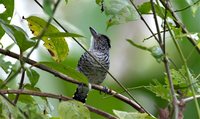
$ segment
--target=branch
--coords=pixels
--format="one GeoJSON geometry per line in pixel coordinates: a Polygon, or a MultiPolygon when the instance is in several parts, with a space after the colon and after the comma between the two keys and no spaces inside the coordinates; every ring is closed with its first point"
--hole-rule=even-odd
{"type": "MultiPolygon", "coordinates": [[[[194,96],[190,97],[183,99],[183,102],[187,103],[188,102],[194,100],[194,96]]],[[[196,95],[195,98],[200,98],[200,95],[196,95]]]]}
{"type": "MultiPolygon", "coordinates": [[[[169,11],[174,18],[173,22],[174,21],[176,25],[176,27],[177,27],[182,29],[182,33],[187,34],[189,34],[188,30],[186,28],[179,18],[178,17],[172,8],[172,7],[169,2],[170,1],[165,2],[164,0],[160,0],[160,1],[165,8],[166,9],[169,11]]],[[[189,36],[187,36],[187,38],[192,44],[196,49],[199,54],[200,54],[200,49],[197,45],[197,42],[189,36]]]]}
{"type": "MultiPolygon", "coordinates": [[[[47,93],[35,91],[27,90],[0,90],[0,94],[18,94],[18,95],[20,94],[29,95],[42,97],[46,97],[50,98],[57,99],[65,101],[67,100],[71,100],[71,98],[65,96],[53,94],[51,93],[47,93]]],[[[100,115],[106,118],[111,119],[117,119],[117,118],[110,114],[101,110],[100,110],[88,105],[85,105],[90,111],[100,115]]]]}
{"type": "MultiPolygon", "coordinates": [[[[29,64],[42,70],[50,73],[57,77],[58,77],[63,80],[74,84],[82,84],[82,82],[80,82],[64,75],[59,72],[56,71],[44,65],[40,64],[39,64],[35,61],[25,57],[23,57],[23,61],[29,64]]],[[[145,112],[141,106],[136,103],[136,102],[132,100],[127,97],[123,96],[124,95],[119,94],[113,90],[109,89],[107,90],[109,90],[108,94],[111,95],[116,98],[126,103],[134,108],[138,111],[142,113],[144,113],[145,112]]],[[[19,59],[19,55],[17,54],[4,49],[0,48],[0,53],[16,59],[19,59]]],[[[103,91],[101,92],[105,91],[105,88],[103,86],[92,84],[92,88],[96,90],[103,91]]],[[[86,85],[85,83],[84,85],[86,85]]]]}

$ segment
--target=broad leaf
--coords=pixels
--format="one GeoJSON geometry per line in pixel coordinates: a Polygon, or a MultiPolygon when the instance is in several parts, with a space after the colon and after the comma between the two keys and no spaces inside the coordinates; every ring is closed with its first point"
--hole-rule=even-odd
{"type": "MultiPolygon", "coordinates": [[[[2,7],[1,11],[2,9],[6,9],[1,13],[0,14],[0,19],[6,22],[6,23],[10,23],[11,19],[13,15],[14,7],[14,0],[0,0],[0,4],[2,7]]],[[[5,31],[3,30],[1,26],[0,27],[0,38],[4,35],[5,31]]]]}
{"type": "MultiPolygon", "coordinates": [[[[67,56],[69,51],[67,42],[66,42],[64,38],[60,37],[61,38],[42,37],[43,42],[44,40],[44,45],[51,55],[54,60],[58,62],[60,62],[66,59],[66,55],[67,56]]],[[[33,34],[37,37],[46,25],[47,23],[46,21],[38,17],[34,16],[29,16],[31,17],[26,18],[28,22],[30,30],[31,30],[33,34]]],[[[59,31],[54,25],[50,24],[48,28],[46,29],[45,33],[48,34],[54,33],[58,33],[59,31]]]]}
{"type": "Polygon", "coordinates": [[[110,18],[107,22],[107,28],[111,27],[110,26],[119,24],[124,23],[131,21],[138,20],[139,18],[139,16],[135,9],[131,6],[127,0],[108,0],[106,1],[105,2],[105,11],[106,15],[110,16],[110,18]]]}
{"type": "Polygon", "coordinates": [[[70,101],[61,102],[58,107],[58,112],[61,119],[90,119],[90,114],[88,108],[87,110],[87,106],[86,108],[83,103],[73,100],[68,100],[70,101]]]}
{"type": "Polygon", "coordinates": [[[50,68],[62,73],[67,75],[68,76],[80,81],[80,82],[87,83],[88,83],[88,81],[86,77],[84,77],[86,76],[76,70],[72,68],[59,63],[60,64],[53,62],[40,62],[40,64],[43,64],[49,67],[50,68]]]}
{"type": "Polygon", "coordinates": [[[131,112],[127,112],[115,110],[113,110],[114,114],[120,119],[157,119],[155,118],[154,118],[145,113],[131,112]]]}
{"type": "Polygon", "coordinates": [[[35,45],[35,42],[29,39],[25,31],[19,27],[14,25],[10,25],[6,23],[5,22],[0,20],[0,24],[5,31],[10,37],[18,46],[22,52],[26,51],[27,49],[35,45]]]}
{"type": "Polygon", "coordinates": [[[30,82],[33,87],[35,86],[38,81],[40,76],[35,70],[31,69],[27,69],[26,72],[30,82]]]}

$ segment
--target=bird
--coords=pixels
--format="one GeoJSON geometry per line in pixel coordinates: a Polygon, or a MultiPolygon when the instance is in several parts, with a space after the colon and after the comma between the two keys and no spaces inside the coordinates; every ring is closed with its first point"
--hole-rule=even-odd
{"type": "MultiPolygon", "coordinates": [[[[88,80],[89,84],[95,84],[100,85],[104,80],[106,78],[107,72],[106,70],[109,70],[110,63],[110,59],[109,52],[111,47],[110,40],[108,37],[108,36],[98,33],[94,28],[90,27],[89,28],[92,36],[91,38],[90,47],[88,51],[89,52],[84,52],[81,56],[78,62],[77,69],[80,72],[86,76],[88,80]],[[91,54],[94,58],[89,55],[91,54]],[[94,59],[95,58],[97,61],[94,60],[94,59]],[[101,65],[99,64],[100,62],[101,64],[101,65]]],[[[73,99],[74,99],[83,103],[87,102],[86,101],[86,99],[90,89],[89,86],[86,86],[82,84],[79,84],[77,88],[75,94],[74,92],[73,99]]]]}

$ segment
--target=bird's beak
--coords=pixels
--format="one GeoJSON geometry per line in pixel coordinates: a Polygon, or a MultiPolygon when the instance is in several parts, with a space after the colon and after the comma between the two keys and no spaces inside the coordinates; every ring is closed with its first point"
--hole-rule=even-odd
{"type": "Polygon", "coordinates": [[[94,38],[95,38],[99,35],[98,34],[95,29],[94,29],[91,27],[89,27],[91,33],[94,38]]]}

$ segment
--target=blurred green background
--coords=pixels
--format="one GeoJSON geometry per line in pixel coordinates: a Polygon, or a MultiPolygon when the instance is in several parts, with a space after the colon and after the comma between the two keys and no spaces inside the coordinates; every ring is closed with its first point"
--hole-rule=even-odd
{"type": "MultiPolygon", "coordinates": [[[[89,48],[90,38],[89,26],[91,26],[99,32],[108,36],[111,40],[112,47],[110,52],[111,56],[111,62],[110,71],[125,87],[130,88],[147,85],[154,79],[164,82],[164,73],[165,71],[162,63],[158,63],[151,55],[149,52],[146,52],[131,46],[126,40],[128,38],[133,40],[138,43],[151,47],[152,46],[157,45],[154,39],[150,39],[144,42],[143,39],[151,35],[146,27],[141,20],[134,21],[119,25],[113,26],[106,30],[106,21],[110,18],[103,13],[102,14],[99,6],[95,2],[95,0],[68,0],[67,6],[63,0],[55,14],[55,17],[67,30],[87,36],[78,40],[87,48],[89,48]]],[[[71,97],[76,89],[76,85],[63,81],[50,74],[40,70],[38,70],[41,74],[39,82],[37,85],[42,91],[65,95],[71,97]]],[[[135,110],[130,106],[108,95],[101,94],[97,91],[93,90],[88,95],[87,104],[111,113],[113,109],[131,112],[135,110]]],[[[36,15],[42,17],[46,17],[46,16],[33,0],[15,0],[15,14],[12,23],[17,24],[27,30],[25,21],[21,21],[21,16],[27,17],[31,15],[36,15]]],[[[131,91],[132,94],[138,102],[142,105],[150,112],[156,115],[157,111],[160,107],[164,108],[166,106],[166,102],[149,91],[143,88],[137,88],[131,91]]],[[[193,46],[185,39],[179,41],[188,62],[189,67],[194,74],[198,75],[200,72],[200,55],[195,51],[193,46]]],[[[200,32],[200,25],[199,21],[200,17],[200,13],[199,9],[193,17],[191,10],[188,9],[178,14],[190,32],[200,32]]],[[[76,68],[77,63],[81,55],[84,51],[71,39],[66,39],[69,45],[70,52],[63,64],[76,68]]],[[[172,42],[170,37],[167,35],[167,48],[168,56],[176,63],[178,67],[181,67],[182,63],[172,42]]],[[[30,58],[40,61],[53,61],[47,51],[43,48],[41,43],[41,46],[30,58]]],[[[103,85],[122,93],[122,90],[109,75],[106,79],[103,85]]],[[[186,105],[186,111],[185,118],[188,118],[195,113],[193,104],[192,102],[186,105]]],[[[188,5],[187,3],[181,0],[172,1],[176,9],[182,8],[188,5]]],[[[154,20],[149,14],[144,17],[153,30],[156,31],[154,20]]],[[[55,108],[52,113],[57,116],[57,111],[58,100],[48,99],[55,108]]],[[[91,113],[92,118],[96,118],[100,119],[101,117],[93,113],[91,113]]],[[[138,5],[145,1],[135,0],[138,5]]]]}

